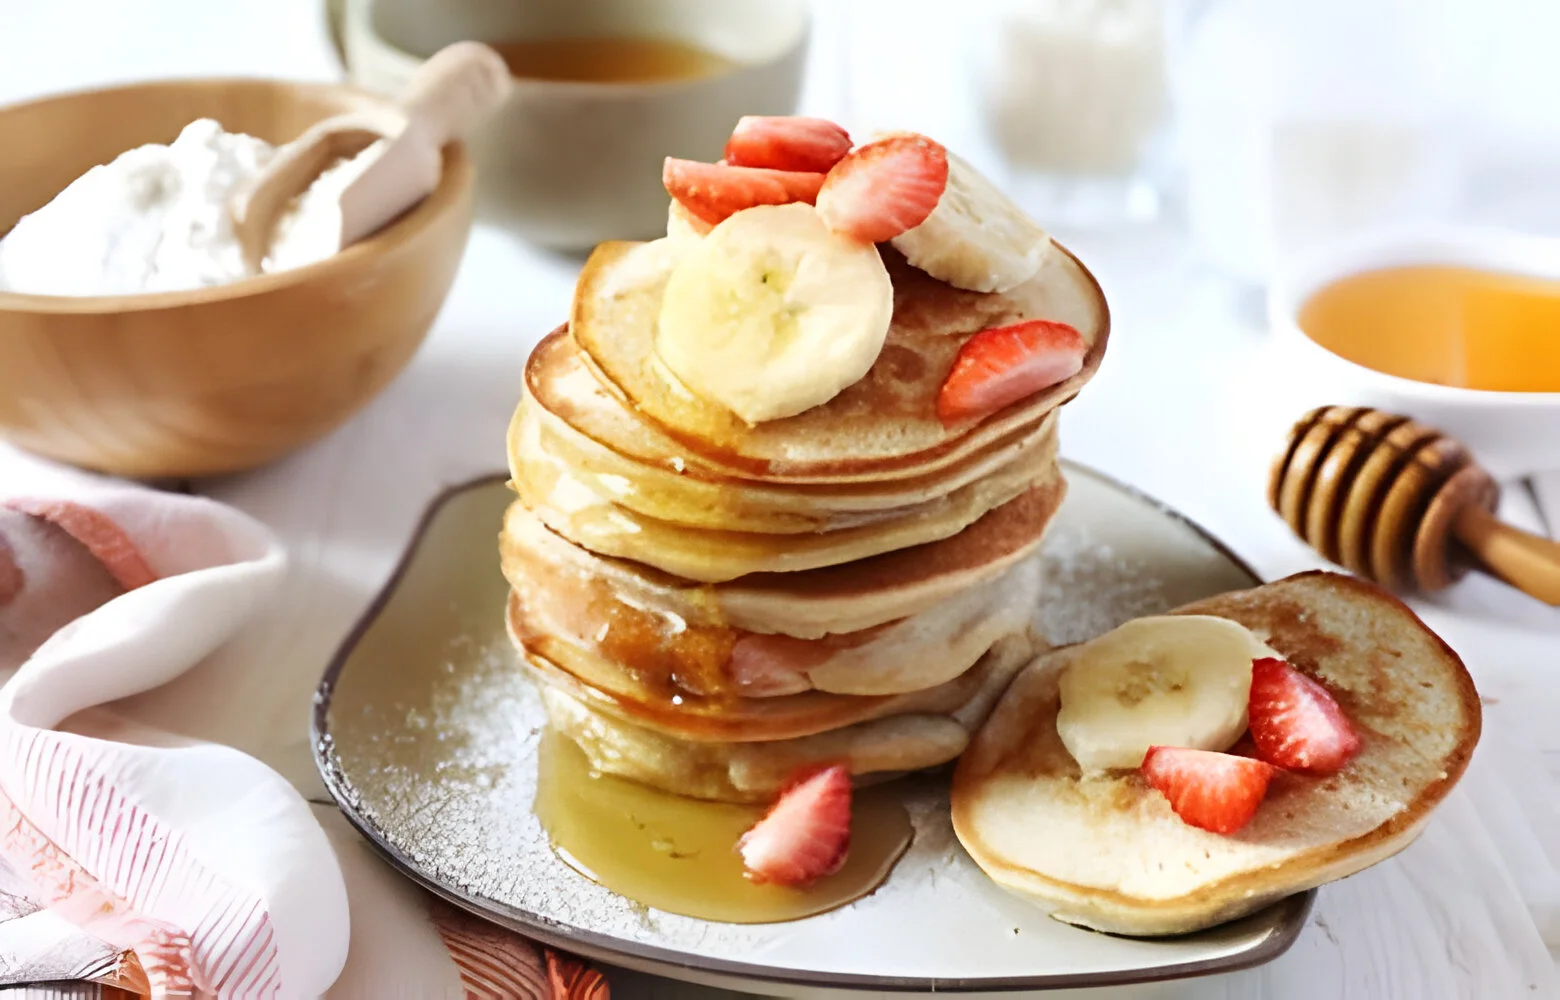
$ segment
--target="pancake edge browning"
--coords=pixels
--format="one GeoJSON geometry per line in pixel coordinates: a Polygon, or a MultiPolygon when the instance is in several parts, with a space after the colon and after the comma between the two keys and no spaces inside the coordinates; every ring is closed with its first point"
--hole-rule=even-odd
{"type": "Polygon", "coordinates": [[[562,326],[540,343],[528,361],[525,394],[513,415],[506,441],[509,465],[513,475],[523,457],[522,438],[533,423],[544,450],[554,451],[599,495],[651,517],[679,521],[666,507],[671,502],[696,518],[682,521],[692,527],[795,533],[832,530],[881,519],[894,511],[939,497],[999,470],[1043,436],[1053,434],[1058,413],[1054,410],[947,467],[919,476],[888,480],[833,483],[769,482],[704,465],[629,410],[623,401],[602,391],[598,404],[612,411],[596,422],[580,417],[581,405],[560,399],[546,368],[575,360],[557,357],[559,351],[579,352],[562,326]],[[648,440],[637,443],[612,438],[601,423],[630,422],[648,440]],[[742,500],[740,507],[705,511],[712,498],[728,492],[742,500]],[[627,491],[614,479],[632,484],[627,491]],[[641,497],[647,482],[653,491],[641,497]]]}
{"type": "Polygon", "coordinates": [[[573,563],[577,570],[606,578],[625,598],[696,623],[726,625],[755,633],[788,635],[806,639],[866,629],[927,610],[954,593],[997,577],[1038,549],[1066,494],[1066,479],[1060,476],[989,512],[955,536],[841,565],[790,573],[759,573],[720,584],[699,584],[626,559],[597,555],[550,530],[518,499],[510,505],[500,537],[501,564],[510,565],[526,556],[529,544],[550,548],[549,558],[573,563]]]}
{"type": "MultiPolygon", "coordinates": [[[[1133,770],[1083,778],[1055,735],[1056,680],[1074,646],[1052,650],[1021,671],[957,765],[952,796],[954,830],[972,858],[997,884],[1044,907],[1062,922],[1138,937],[1189,933],[1244,916],[1288,895],[1356,873],[1408,847],[1463,773],[1481,732],[1481,704],[1471,678],[1458,656],[1399,600],[1356,578],[1318,571],[1197,602],[1171,613],[1219,615],[1249,627],[1301,670],[1324,680],[1366,739],[1362,753],[1340,774],[1326,779],[1280,774],[1252,825],[1228,838],[1185,826],[1133,770]],[[1143,895],[1099,884],[1083,884],[1010,857],[989,843],[981,827],[1009,821],[990,810],[1031,792],[1036,804],[1023,818],[1040,843],[1059,819],[1093,830],[1094,856],[1122,860],[1118,879],[1129,877],[1138,842],[1111,842],[1106,827],[1120,821],[1135,838],[1152,829],[1166,852],[1172,841],[1189,856],[1252,857],[1226,874],[1174,895],[1143,895]],[[1407,801],[1368,829],[1339,835],[1335,826],[1307,839],[1306,824],[1340,806],[1344,790],[1392,803],[1405,785],[1413,790],[1407,801]],[[1437,728],[1411,711],[1414,701],[1378,705],[1383,677],[1412,670],[1397,687],[1456,716],[1456,726],[1437,728]],[[1447,738],[1451,744],[1433,756],[1410,736],[1430,745],[1447,738]],[[1406,773],[1416,768],[1434,774],[1415,785],[1406,773]],[[1414,646],[1428,655],[1409,663],[1405,650],[1414,646]]],[[[1180,855],[1160,854],[1158,863],[1180,879],[1180,855]]]]}
{"type": "MultiPolygon", "coordinates": [[[[1053,250],[1076,271],[1099,322],[1080,372],[1027,398],[951,432],[934,446],[877,458],[843,457],[809,462],[795,459],[757,458],[722,449],[698,435],[664,423],[642,410],[632,394],[609,374],[602,358],[593,353],[587,338],[581,336],[582,302],[588,301],[613,264],[634,248],[645,244],[619,241],[600,244],[586,263],[577,286],[569,326],[583,358],[602,384],[645,422],[698,457],[701,462],[730,473],[771,482],[820,483],[876,481],[917,476],[943,469],[1030,424],[1072,399],[1095,375],[1105,355],[1111,325],[1108,305],[1096,278],[1069,250],[1053,242],[1053,250]]],[[[954,289],[909,266],[892,250],[886,251],[898,264],[889,268],[914,271],[914,280],[942,286],[949,295],[1011,298],[1016,293],[974,293],[954,289]]],[[[824,419],[818,412],[834,406],[834,400],[792,417],[762,425],[768,428],[824,419]]],[[[1032,282],[1043,280],[1043,270],[1032,282]]]]}
{"type": "Polygon", "coordinates": [[[588,663],[580,649],[535,632],[526,618],[520,596],[512,591],[507,605],[506,628],[526,670],[538,683],[559,687],[605,714],[691,742],[733,743],[762,742],[808,736],[873,719],[902,714],[949,714],[989,686],[989,657],[983,656],[953,678],[931,687],[889,695],[850,695],[813,691],[770,698],[716,697],[687,697],[676,703],[631,690],[606,662],[588,663]],[[597,674],[596,678],[580,676],[583,669],[597,674]]]}
{"type": "Polygon", "coordinates": [[[970,733],[980,726],[1015,672],[1034,657],[1035,638],[1015,634],[995,644],[983,657],[988,684],[952,712],[891,715],[804,737],[782,740],[737,743],[689,741],[608,715],[545,683],[538,684],[551,726],[582,749],[593,769],[681,795],[710,800],[749,803],[771,801],[800,770],[831,763],[846,763],[857,785],[877,783],[951,762],[967,747],[970,733]]]}
{"type": "Polygon", "coordinates": [[[788,534],[707,529],[647,516],[600,496],[553,456],[537,453],[520,461],[511,482],[526,506],[555,532],[600,555],[627,559],[684,578],[706,583],[722,583],[758,573],[794,573],[841,565],[953,537],[994,509],[1012,501],[1029,490],[1062,478],[1057,458],[1057,437],[1054,431],[1037,436],[1012,461],[948,494],[863,524],[834,531],[788,534]]]}

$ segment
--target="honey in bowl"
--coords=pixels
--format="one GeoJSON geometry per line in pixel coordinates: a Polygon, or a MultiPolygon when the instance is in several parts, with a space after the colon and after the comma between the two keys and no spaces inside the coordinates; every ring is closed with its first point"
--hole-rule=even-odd
{"type": "Polygon", "coordinates": [[[1481,390],[1521,392],[1560,392],[1560,281],[1449,265],[1409,265],[1366,271],[1339,279],[1312,293],[1299,310],[1298,325],[1313,342],[1348,360],[1383,373],[1427,383],[1481,390]]]}
{"type": "Polygon", "coordinates": [[[647,37],[591,36],[523,40],[489,43],[505,60],[513,77],[555,81],[610,83],[642,83],[691,79],[715,75],[734,68],[736,63],[722,55],[681,40],[647,37]]]}

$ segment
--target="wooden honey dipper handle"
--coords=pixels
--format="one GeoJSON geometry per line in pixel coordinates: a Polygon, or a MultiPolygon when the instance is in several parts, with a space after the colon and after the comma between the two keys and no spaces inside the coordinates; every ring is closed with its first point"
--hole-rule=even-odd
{"type": "Polygon", "coordinates": [[[1453,530],[1458,540],[1482,566],[1507,583],[1550,605],[1560,606],[1560,544],[1521,530],[1498,520],[1485,510],[1470,504],[1459,511],[1453,530]]]}

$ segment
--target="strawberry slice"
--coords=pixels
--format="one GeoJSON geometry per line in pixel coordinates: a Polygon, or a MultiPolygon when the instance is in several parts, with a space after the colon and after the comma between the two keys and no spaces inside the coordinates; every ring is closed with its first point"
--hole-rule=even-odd
{"type": "Polygon", "coordinates": [[[743,858],[747,877],[754,882],[802,885],[840,870],[848,853],[852,782],[845,766],[837,765],[818,771],[789,787],[761,820],[744,834],[737,845],[743,858]]]}
{"type": "Polygon", "coordinates": [[[130,536],[108,516],[95,509],[73,501],[20,498],[6,501],[6,506],[16,511],[44,519],[70,535],[100,561],[124,590],[132,590],[155,581],[157,577],[130,536]]]}
{"type": "Polygon", "coordinates": [[[921,224],[936,207],[946,187],[948,176],[948,161],[945,147],[922,135],[902,133],[857,147],[831,168],[816,199],[819,213],[831,230],[865,242],[885,242],[921,224]]]}
{"type": "Polygon", "coordinates": [[[1246,825],[1253,817],[1264,796],[1275,768],[1261,761],[1218,752],[1176,747],[1151,746],[1141,764],[1141,772],[1150,785],[1165,795],[1175,813],[1189,825],[1215,833],[1232,834],[1246,825]]]}
{"type": "Polygon", "coordinates": [[[1261,759],[1278,767],[1320,775],[1336,774],[1360,750],[1361,740],[1341,708],[1324,687],[1283,660],[1271,657],[1254,660],[1249,702],[1249,730],[1261,759]]]}
{"type": "Polygon", "coordinates": [[[851,141],[845,129],[826,119],[795,116],[745,116],[740,119],[725,147],[725,162],[739,166],[826,173],[850,151],[851,141]]]}
{"type": "Polygon", "coordinates": [[[736,212],[759,205],[798,202],[814,203],[824,179],[824,174],[705,163],[667,157],[663,169],[663,183],[668,193],[695,216],[713,226],[736,212]]]}
{"type": "Polygon", "coordinates": [[[811,682],[805,672],[806,667],[818,665],[827,659],[830,651],[820,643],[784,635],[748,634],[738,640],[732,650],[728,666],[729,673],[745,697],[767,697],[800,693],[811,689],[811,682]]]}
{"type": "Polygon", "coordinates": [[[940,390],[937,406],[938,414],[944,423],[990,414],[1045,388],[1067,379],[1081,370],[1088,346],[1078,330],[1066,324],[1044,320],[1029,320],[1009,325],[981,330],[962,346],[940,390]]]}

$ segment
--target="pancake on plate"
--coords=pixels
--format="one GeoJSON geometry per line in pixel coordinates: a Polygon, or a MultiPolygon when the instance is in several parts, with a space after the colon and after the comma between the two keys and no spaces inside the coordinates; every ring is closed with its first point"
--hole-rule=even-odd
{"type": "MultiPolygon", "coordinates": [[[[1353,874],[1400,851],[1413,841],[1465,770],[1481,731],[1481,705],[1470,676],[1458,657],[1402,603],[1369,583],[1333,573],[1313,572],[1187,605],[1172,615],[1217,617],[1236,623],[1335,699],[1359,740],[1346,764],[1331,773],[1314,774],[1288,767],[1273,774],[1255,814],[1234,833],[1210,832],[1184,820],[1137,767],[1084,770],[1065,744],[1058,721],[1067,671],[1085,661],[1091,643],[1054,649],[1022,669],[958,764],[951,797],[955,830],[970,855],[997,884],[1048,909],[1058,920],[1129,935],[1169,935],[1191,932],[1243,916],[1288,895],[1353,874]]],[[[1248,756],[1258,752],[1238,745],[1231,752],[1248,756]]]]}

